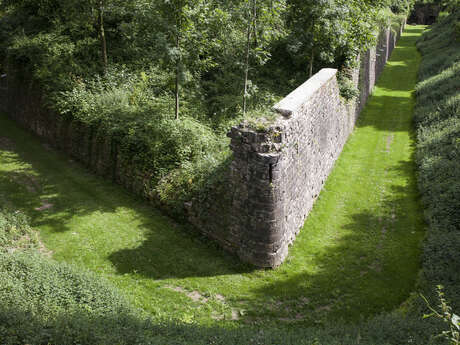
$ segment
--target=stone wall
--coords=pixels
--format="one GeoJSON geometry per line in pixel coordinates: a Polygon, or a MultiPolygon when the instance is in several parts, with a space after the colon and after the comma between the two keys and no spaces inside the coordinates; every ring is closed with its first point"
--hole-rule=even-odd
{"type": "Polygon", "coordinates": [[[55,148],[65,153],[93,172],[123,186],[129,191],[146,199],[153,201],[154,197],[152,194],[151,175],[137,168],[132,162],[131,157],[121,151],[117,142],[101,127],[87,125],[69,117],[58,116],[43,105],[45,103],[42,93],[29,81],[20,77],[17,73],[14,78],[10,76],[1,80],[0,91],[0,109],[21,125],[44,139],[55,148]]]}
{"type": "Polygon", "coordinates": [[[244,123],[232,128],[229,134],[234,157],[232,164],[231,176],[234,193],[231,213],[234,217],[232,222],[233,232],[242,234],[240,247],[242,251],[239,255],[242,259],[263,267],[275,267],[281,264],[288,254],[288,247],[295,239],[306,219],[348,137],[353,130],[356,120],[370,94],[392,51],[401,32],[393,33],[389,30],[383,30],[379,36],[376,47],[363,54],[360,60],[360,66],[353,71],[353,80],[361,93],[355,102],[348,103],[340,97],[336,69],[323,69],[273,107],[280,114],[271,126],[262,132],[252,129],[250,125],[244,123]]]}
{"type": "MultiPolygon", "coordinates": [[[[206,194],[206,199],[191,200],[184,205],[189,222],[207,236],[214,239],[226,249],[236,254],[243,260],[260,267],[275,267],[281,264],[288,254],[288,246],[294,241],[355,124],[356,120],[389,56],[401,32],[395,34],[385,29],[379,36],[377,45],[361,56],[359,66],[351,74],[361,93],[355,102],[347,103],[340,98],[336,76],[337,70],[323,69],[275,106],[280,115],[265,131],[257,131],[244,123],[232,128],[229,134],[233,156],[216,176],[220,178],[206,194]]],[[[63,118],[46,109],[42,95],[31,83],[16,77],[0,79],[0,109],[22,125],[44,138],[56,148],[66,153],[95,173],[110,179],[158,206],[150,173],[137,169],[129,157],[119,149],[119,145],[103,128],[88,126],[75,120],[63,118]]]]}

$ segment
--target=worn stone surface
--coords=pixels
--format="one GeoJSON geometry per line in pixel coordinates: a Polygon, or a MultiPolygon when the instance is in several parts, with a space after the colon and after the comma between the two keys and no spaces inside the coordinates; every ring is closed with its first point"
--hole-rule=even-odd
{"type": "MultiPolygon", "coordinates": [[[[254,130],[246,123],[233,127],[229,133],[233,157],[220,168],[219,178],[205,195],[205,199],[192,200],[184,205],[188,213],[188,220],[201,232],[220,243],[225,249],[237,254],[241,259],[260,267],[275,267],[281,264],[288,254],[288,246],[294,241],[323,186],[377,80],[401,33],[385,30],[379,35],[376,47],[360,55],[359,67],[352,72],[353,81],[361,93],[355,102],[345,103],[339,95],[335,69],[324,69],[302,85],[274,107],[280,114],[275,122],[263,131],[254,130]]],[[[25,127],[29,129],[97,174],[111,179],[128,190],[151,201],[156,198],[150,172],[137,170],[129,154],[123,152],[117,143],[100,128],[96,128],[60,117],[44,108],[40,92],[23,81],[8,77],[0,79],[0,109],[25,127]]]]}

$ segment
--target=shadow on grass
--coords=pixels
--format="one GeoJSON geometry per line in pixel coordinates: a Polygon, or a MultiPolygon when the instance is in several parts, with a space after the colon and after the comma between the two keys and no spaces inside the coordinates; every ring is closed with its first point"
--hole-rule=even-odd
{"type": "MultiPolygon", "coordinates": [[[[318,327],[281,329],[275,328],[242,327],[230,329],[189,324],[159,323],[126,313],[114,315],[97,315],[81,311],[75,311],[52,317],[48,319],[27,311],[14,309],[8,306],[0,306],[0,321],[3,326],[0,330],[0,336],[9,344],[24,344],[28,343],[39,344],[108,344],[157,344],[218,345],[253,344],[276,345],[280,344],[293,345],[327,344],[332,345],[381,345],[406,343],[427,344],[431,335],[438,332],[439,325],[435,322],[417,317],[406,318],[396,315],[383,316],[359,325],[342,325],[332,324],[325,328],[318,327]]],[[[437,345],[443,342],[430,342],[430,344],[437,345]]]]}
{"type": "Polygon", "coordinates": [[[401,132],[407,132],[411,130],[412,122],[412,117],[407,115],[407,111],[411,108],[413,102],[411,98],[392,96],[373,96],[371,103],[369,103],[361,115],[356,124],[357,128],[368,127],[372,127],[382,131],[386,131],[390,133],[401,132]],[[380,111],[378,110],[385,108],[385,111],[380,111]],[[371,114],[369,113],[376,113],[376,115],[371,114]]]}
{"type": "Polygon", "coordinates": [[[46,228],[49,233],[79,231],[79,219],[94,215],[106,222],[106,228],[102,229],[100,224],[95,224],[95,231],[110,231],[107,227],[117,227],[118,214],[123,211],[134,213],[136,222],[136,233],[144,233],[145,239],[139,247],[118,250],[110,255],[109,259],[115,266],[119,274],[134,273],[157,279],[212,276],[252,271],[253,267],[241,263],[233,256],[225,252],[212,242],[186,226],[175,223],[145,202],[124,192],[122,188],[91,174],[61,154],[44,147],[37,138],[16,127],[12,122],[2,117],[0,121],[1,127],[0,138],[10,143],[9,147],[0,147],[0,200],[16,208],[24,210],[32,219],[32,226],[46,228]]]}
{"type": "Polygon", "coordinates": [[[420,58],[415,48],[415,43],[423,28],[408,26],[405,31],[405,36],[402,36],[392,54],[391,58],[380,76],[376,85],[379,91],[378,93],[371,96],[357,123],[357,128],[371,126],[379,130],[393,132],[410,131],[412,122],[411,113],[415,103],[413,90],[416,82],[416,77],[420,58]],[[398,116],[401,112],[403,116],[398,116]],[[411,93],[406,95],[403,93],[411,93]]]}
{"type": "MultiPolygon", "coordinates": [[[[266,286],[256,291],[260,298],[267,296],[276,299],[282,300],[289,296],[297,296],[297,301],[292,308],[290,317],[295,321],[295,317],[308,319],[312,317],[317,321],[323,317],[327,320],[338,320],[357,321],[382,312],[392,310],[406,300],[414,288],[420,266],[420,245],[425,232],[418,201],[413,162],[405,161],[389,169],[388,174],[396,174],[407,179],[407,185],[391,185],[376,208],[350,214],[348,223],[335,231],[337,236],[332,243],[313,257],[313,266],[319,269],[312,273],[302,273],[266,286]],[[302,306],[301,299],[306,297],[310,301],[302,306]]],[[[303,253],[297,253],[291,249],[291,254],[300,256],[292,260],[301,260],[303,253]]],[[[308,237],[309,228],[304,228],[302,236],[308,237]]]]}
{"type": "MultiPolygon", "coordinates": [[[[292,261],[311,260],[312,266],[318,268],[312,272],[302,272],[266,285],[255,292],[259,299],[268,296],[276,300],[296,297],[296,301],[284,312],[284,317],[293,322],[305,319],[316,322],[323,320],[338,320],[357,321],[382,312],[392,310],[406,300],[414,288],[420,267],[421,241],[424,236],[423,214],[420,205],[415,174],[414,155],[410,159],[393,164],[386,168],[383,178],[389,180],[379,182],[385,190],[380,195],[378,205],[371,208],[362,207],[362,209],[348,216],[348,223],[335,231],[334,238],[319,251],[313,257],[301,252],[296,252],[296,243],[290,252],[292,261]]],[[[369,127],[390,133],[403,132],[409,134],[412,152],[414,152],[415,137],[412,126],[414,101],[413,95],[419,58],[414,47],[417,36],[409,36],[402,39],[398,48],[394,51],[391,61],[397,63],[387,65],[377,84],[379,91],[370,99],[357,124],[358,128],[369,127]]],[[[308,220],[301,236],[307,238],[310,224],[308,220]]],[[[417,34],[423,30],[409,27],[408,31],[417,34]]],[[[283,313],[281,308],[276,312],[283,313]]]]}

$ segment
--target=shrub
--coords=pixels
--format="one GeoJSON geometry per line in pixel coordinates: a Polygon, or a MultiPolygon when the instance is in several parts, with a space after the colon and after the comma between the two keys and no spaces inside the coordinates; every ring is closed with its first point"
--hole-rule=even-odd
{"type": "Polygon", "coordinates": [[[337,78],[339,86],[340,95],[347,100],[352,100],[359,96],[359,92],[358,88],[354,85],[353,80],[344,73],[343,71],[339,72],[337,78]]]}
{"type": "Polygon", "coordinates": [[[2,344],[127,344],[143,343],[142,330],[147,322],[139,315],[135,313],[126,300],[115,288],[96,275],[62,263],[58,263],[35,252],[28,252],[0,253],[0,337],[2,344]]]}
{"type": "Polygon", "coordinates": [[[191,193],[199,192],[201,182],[224,160],[228,150],[228,141],[223,132],[216,131],[205,123],[187,115],[189,112],[185,101],[180,121],[175,119],[170,106],[172,102],[169,95],[163,91],[161,85],[167,84],[168,76],[155,69],[137,74],[131,73],[125,70],[112,68],[106,76],[84,81],[75,81],[72,90],[55,94],[54,99],[55,109],[58,113],[85,124],[97,127],[99,131],[117,143],[118,152],[136,171],[147,172],[151,178],[152,194],[164,205],[168,205],[168,211],[178,216],[183,216],[183,203],[191,199],[191,193]]]}
{"type": "Polygon", "coordinates": [[[24,249],[37,247],[38,241],[38,235],[29,225],[27,216],[19,210],[14,211],[2,208],[0,208],[0,252],[9,251],[14,251],[17,249],[24,249]]]}

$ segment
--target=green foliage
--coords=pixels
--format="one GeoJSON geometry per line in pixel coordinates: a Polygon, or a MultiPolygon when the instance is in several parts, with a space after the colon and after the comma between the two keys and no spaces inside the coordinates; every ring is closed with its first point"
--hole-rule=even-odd
{"type": "Polygon", "coordinates": [[[342,71],[341,70],[338,74],[337,78],[339,86],[340,95],[346,99],[346,100],[350,100],[354,99],[359,96],[359,90],[354,84],[352,79],[348,76],[346,72],[342,71]]]}
{"type": "Polygon", "coordinates": [[[457,20],[455,24],[455,31],[456,41],[459,42],[460,42],[460,20],[457,20]]]}
{"type": "Polygon", "coordinates": [[[426,298],[422,294],[421,296],[425,302],[431,313],[424,315],[424,319],[425,318],[435,317],[443,321],[448,324],[448,330],[441,333],[438,337],[441,336],[445,338],[451,345],[460,345],[460,317],[452,312],[452,308],[450,307],[443,291],[443,286],[438,284],[437,289],[438,298],[440,303],[439,308],[441,310],[436,310],[436,308],[432,307],[426,298]]]}
{"type": "Polygon", "coordinates": [[[171,96],[163,91],[162,86],[168,84],[168,76],[155,69],[151,69],[148,73],[143,72],[138,75],[121,70],[109,70],[105,76],[84,82],[76,81],[73,89],[56,95],[54,105],[57,112],[103,131],[107,135],[119,145],[119,150],[138,171],[149,172],[154,186],[158,183],[156,188],[157,196],[162,204],[167,204],[178,210],[183,209],[183,202],[190,198],[191,189],[196,190],[204,170],[211,170],[221,159],[220,153],[228,151],[227,146],[228,140],[222,138],[222,134],[217,135],[210,127],[188,115],[194,113],[193,103],[184,100],[182,110],[183,115],[181,121],[176,121],[171,110],[171,96]]]}
{"type": "Polygon", "coordinates": [[[404,14],[407,16],[414,4],[415,0],[392,0],[390,6],[391,9],[393,13],[398,14],[404,14]]]}
{"type": "Polygon", "coordinates": [[[35,248],[38,244],[38,237],[36,231],[32,230],[28,222],[28,218],[25,214],[18,210],[14,211],[2,208],[0,208],[0,252],[7,251],[13,251],[20,249],[35,248]]]}
{"type": "MultiPolygon", "coordinates": [[[[129,66],[135,74],[154,70],[164,77],[161,83],[154,86],[163,88],[171,108],[177,86],[181,89],[177,93],[182,107],[193,109],[192,118],[211,118],[214,125],[218,126],[242,112],[241,101],[245,84],[249,110],[269,106],[260,101],[267,92],[278,97],[285,95],[286,86],[272,83],[267,91],[267,81],[271,75],[264,72],[265,66],[273,59],[286,61],[283,56],[276,56],[281,50],[277,49],[280,45],[287,48],[292,63],[278,65],[280,75],[299,76],[296,85],[308,77],[307,66],[316,71],[325,66],[338,66],[354,64],[356,54],[373,43],[378,11],[391,5],[384,1],[275,1],[258,1],[254,3],[248,0],[229,3],[197,0],[163,1],[148,3],[137,0],[126,2],[106,0],[104,4],[105,31],[107,38],[109,66],[129,66]],[[245,66],[249,66],[249,79],[245,81],[245,66]],[[250,59],[245,63],[247,47],[250,59]]],[[[98,1],[79,2],[74,0],[37,2],[36,1],[3,1],[1,7],[6,14],[0,21],[5,42],[0,50],[3,56],[8,56],[10,64],[28,72],[50,94],[71,90],[74,81],[90,80],[102,72],[100,61],[100,35],[98,27],[98,1]]],[[[282,79],[290,86],[291,77],[282,79]]]]}
{"type": "Polygon", "coordinates": [[[98,277],[88,272],[83,272],[65,264],[59,264],[39,254],[32,252],[19,252],[12,254],[0,253],[0,273],[1,277],[0,290],[2,307],[14,306],[16,310],[33,315],[40,316],[44,319],[55,317],[60,314],[75,311],[84,311],[97,315],[124,313],[129,310],[127,302],[117,291],[98,277]]]}
{"type": "MultiPolygon", "coordinates": [[[[83,68],[74,62],[74,55],[76,51],[76,46],[68,37],[54,33],[41,33],[35,36],[31,37],[24,35],[17,36],[13,39],[11,45],[8,50],[8,58],[13,68],[19,69],[21,74],[31,74],[35,78],[42,81],[42,86],[49,90],[59,89],[65,90],[69,81],[69,73],[77,73],[83,68]]],[[[81,50],[87,48],[87,46],[80,46],[81,50]]]]}
{"type": "Polygon", "coordinates": [[[52,97],[52,107],[60,114],[64,115],[68,118],[74,118],[86,124],[93,124],[103,122],[108,126],[112,123],[120,123],[132,121],[148,110],[151,114],[149,118],[162,117],[167,118],[171,113],[169,107],[171,99],[164,90],[168,87],[169,80],[168,75],[153,67],[147,72],[132,73],[124,69],[112,67],[104,76],[97,75],[89,80],[74,79],[67,88],[71,90],[56,92],[52,97]]]}
{"type": "Polygon", "coordinates": [[[451,13],[456,11],[460,8],[460,4],[459,0],[416,0],[410,14],[409,21],[412,22],[424,23],[429,24],[433,24],[439,15],[443,16],[447,13],[451,13]]]}
{"type": "Polygon", "coordinates": [[[416,0],[415,3],[416,6],[430,6],[439,8],[441,11],[445,11],[452,12],[456,10],[458,10],[460,4],[459,0],[416,0]]]}
{"type": "Polygon", "coordinates": [[[460,43],[455,40],[455,24],[459,18],[460,14],[456,12],[435,25],[431,30],[426,32],[419,42],[418,47],[424,56],[419,74],[420,81],[416,87],[417,101],[416,113],[417,141],[417,152],[416,157],[419,170],[419,187],[426,210],[425,216],[430,229],[424,251],[423,259],[425,279],[433,285],[443,284],[447,295],[451,297],[453,309],[460,309],[460,277],[458,273],[460,269],[460,181],[460,96],[458,92],[460,88],[460,43]]]}

